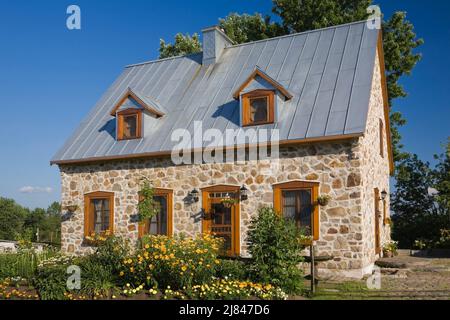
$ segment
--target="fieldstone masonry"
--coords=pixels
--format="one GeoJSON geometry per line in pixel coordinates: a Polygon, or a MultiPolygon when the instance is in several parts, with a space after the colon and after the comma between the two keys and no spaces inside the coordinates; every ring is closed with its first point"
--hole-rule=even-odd
{"type": "MultiPolygon", "coordinates": [[[[389,168],[386,149],[384,159],[379,154],[378,146],[379,118],[384,119],[381,87],[380,70],[377,57],[369,112],[367,133],[362,137],[343,141],[298,145],[281,148],[278,169],[273,169],[269,160],[240,163],[223,163],[174,166],[170,158],[137,159],[78,165],[60,165],[62,181],[62,206],[77,204],[79,209],[62,224],[62,250],[71,254],[83,254],[93,249],[83,243],[84,231],[84,195],[91,192],[104,191],[115,193],[114,228],[116,234],[127,238],[134,242],[138,240],[138,225],[133,218],[137,213],[139,183],[143,176],[153,181],[154,187],[173,189],[173,213],[174,233],[192,236],[202,232],[201,209],[201,200],[195,204],[184,203],[191,189],[223,184],[240,186],[244,183],[249,190],[248,200],[240,203],[241,253],[247,255],[246,236],[250,220],[256,216],[258,208],[273,205],[273,184],[295,180],[316,181],[320,183],[319,193],[332,196],[328,206],[320,208],[320,237],[317,243],[318,255],[334,255],[334,260],[318,264],[319,274],[359,277],[370,271],[376,258],[374,245],[374,188],[389,191],[389,168]]],[[[390,229],[380,221],[380,227],[383,242],[390,239],[390,229]]]]}

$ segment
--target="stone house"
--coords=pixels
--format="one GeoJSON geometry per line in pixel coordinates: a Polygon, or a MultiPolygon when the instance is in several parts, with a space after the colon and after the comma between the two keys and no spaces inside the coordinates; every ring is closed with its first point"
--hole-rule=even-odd
{"type": "Polygon", "coordinates": [[[358,278],[372,271],[374,262],[382,253],[382,245],[390,239],[389,212],[389,179],[393,166],[381,30],[370,28],[364,21],[329,28],[236,45],[217,27],[203,29],[203,53],[152,61],[128,66],[89,113],[75,132],[50,162],[60,167],[62,183],[62,205],[67,211],[62,226],[62,250],[69,253],[82,254],[92,249],[84,238],[91,233],[109,231],[136,242],[143,234],[184,234],[190,236],[210,231],[225,239],[227,254],[235,256],[248,256],[246,239],[249,223],[261,206],[273,206],[279,213],[296,221],[297,225],[313,235],[319,255],[331,255],[333,259],[318,265],[319,273],[358,278]],[[141,182],[143,178],[152,181],[161,210],[158,216],[143,224],[136,221],[141,182]],[[330,196],[328,205],[318,205],[318,196],[330,196]]]}

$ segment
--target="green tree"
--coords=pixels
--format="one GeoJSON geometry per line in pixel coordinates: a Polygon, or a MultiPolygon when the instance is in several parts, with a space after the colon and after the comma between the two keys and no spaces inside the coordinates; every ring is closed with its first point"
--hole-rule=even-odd
{"type": "Polygon", "coordinates": [[[24,208],[11,199],[4,198],[0,198],[0,240],[17,240],[19,236],[22,232],[25,218],[28,213],[27,209],[24,208]]]}
{"type": "Polygon", "coordinates": [[[286,30],[278,24],[271,22],[269,16],[264,17],[258,13],[253,14],[255,15],[244,14],[240,15],[236,13],[231,13],[224,19],[219,19],[219,27],[224,30],[228,37],[236,43],[243,43],[266,39],[286,34],[286,30]]]}
{"type": "Polygon", "coordinates": [[[412,23],[406,20],[406,12],[396,12],[389,20],[383,23],[383,42],[385,58],[386,73],[389,101],[391,108],[390,118],[392,127],[391,131],[394,157],[394,161],[398,161],[404,159],[408,156],[406,152],[402,151],[401,136],[399,132],[399,127],[405,125],[406,121],[400,112],[393,110],[393,100],[402,97],[406,97],[407,93],[399,82],[402,77],[406,75],[410,75],[415,66],[421,59],[421,54],[414,53],[414,49],[423,44],[423,40],[416,37],[412,23]]]}
{"type": "Polygon", "coordinates": [[[167,44],[162,38],[160,41],[160,47],[159,51],[160,55],[160,59],[176,56],[185,55],[200,52],[201,50],[201,45],[198,34],[195,34],[191,36],[187,34],[185,35],[179,33],[175,36],[175,40],[173,44],[167,44]]]}
{"type": "Polygon", "coordinates": [[[293,33],[316,29],[363,20],[368,17],[367,9],[371,4],[372,0],[273,0],[273,6],[272,11],[281,18],[283,27],[290,33],[293,33]]]}
{"type": "Polygon", "coordinates": [[[436,181],[435,188],[437,191],[436,199],[440,207],[445,211],[444,214],[448,215],[449,223],[450,228],[450,136],[448,142],[445,148],[444,154],[434,157],[439,161],[436,167],[435,173],[435,177],[436,181]]]}
{"type": "Polygon", "coordinates": [[[435,169],[430,167],[429,163],[421,161],[417,155],[411,155],[399,161],[396,174],[396,189],[392,196],[391,206],[394,212],[392,217],[393,223],[393,238],[399,241],[400,247],[407,248],[411,247],[415,240],[420,239],[426,239],[434,242],[439,239],[441,229],[450,228],[448,208],[440,204],[436,197],[429,191],[436,188],[439,184],[437,177],[439,174],[439,166],[435,169]]]}

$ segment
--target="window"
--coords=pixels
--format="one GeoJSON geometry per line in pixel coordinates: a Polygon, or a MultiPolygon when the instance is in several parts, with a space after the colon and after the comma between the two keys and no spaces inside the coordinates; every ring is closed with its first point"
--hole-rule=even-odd
{"type": "Polygon", "coordinates": [[[242,96],[243,101],[242,102],[243,109],[242,112],[243,125],[245,126],[274,123],[274,92],[265,90],[256,90],[242,96]]]}
{"type": "Polygon", "coordinates": [[[104,192],[97,192],[85,195],[85,236],[91,235],[92,233],[101,234],[107,231],[111,233],[113,232],[114,218],[114,193],[104,192]]]}
{"type": "Polygon", "coordinates": [[[171,190],[159,189],[155,189],[155,193],[154,200],[158,204],[160,209],[158,214],[151,219],[147,221],[139,226],[139,236],[141,237],[148,234],[153,235],[161,235],[172,236],[172,208],[173,194],[171,190]]]}
{"type": "Polygon", "coordinates": [[[274,206],[275,210],[286,218],[294,220],[298,228],[302,229],[308,234],[312,234],[315,240],[319,240],[319,217],[318,206],[315,205],[318,195],[318,183],[310,182],[295,182],[282,183],[274,186],[274,206]]]}
{"type": "Polygon", "coordinates": [[[118,131],[117,129],[118,140],[124,140],[137,139],[141,138],[141,133],[142,111],[133,109],[129,109],[118,113],[117,119],[118,123],[118,131]]]}
{"type": "Polygon", "coordinates": [[[384,158],[384,127],[383,122],[380,118],[379,123],[379,131],[380,149],[380,156],[384,158]]]}

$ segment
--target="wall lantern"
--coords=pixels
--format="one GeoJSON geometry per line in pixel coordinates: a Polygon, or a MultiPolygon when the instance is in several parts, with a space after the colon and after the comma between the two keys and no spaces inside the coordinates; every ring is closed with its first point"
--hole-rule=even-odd
{"type": "Polygon", "coordinates": [[[240,197],[242,201],[246,201],[248,198],[248,190],[245,186],[244,184],[240,189],[240,197]]]}
{"type": "Polygon", "coordinates": [[[195,189],[191,191],[190,195],[193,200],[195,203],[199,201],[199,191],[196,189],[195,189]]]}
{"type": "Polygon", "coordinates": [[[388,194],[387,193],[384,189],[381,193],[381,200],[384,201],[386,200],[384,199],[386,199],[388,194]]]}

